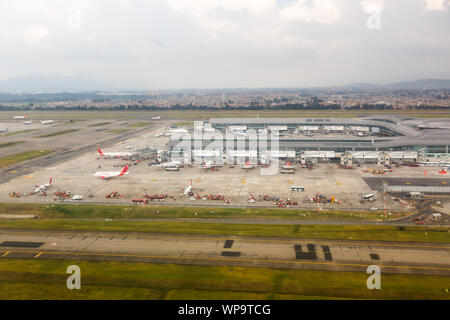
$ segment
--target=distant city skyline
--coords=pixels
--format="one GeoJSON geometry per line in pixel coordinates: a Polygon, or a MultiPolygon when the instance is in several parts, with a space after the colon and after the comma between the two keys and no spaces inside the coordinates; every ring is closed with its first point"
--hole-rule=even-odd
{"type": "Polygon", "coordinates": [[[0,77],[0,92],[2,80],[13,78],[18,87],[33,79],[28,75],[57,75],[67,87],[81,83],[94,90],[154,90],[196,88],[297,88],[338,86],[354,83],[384,84],[421,79],[450,79],[450,0],[211,0],[122,0],[114,3],[104,0],[91,1],[73,0],[68,2],[19,0],[0,3],[0,39],[2,43],[0,77]]]}

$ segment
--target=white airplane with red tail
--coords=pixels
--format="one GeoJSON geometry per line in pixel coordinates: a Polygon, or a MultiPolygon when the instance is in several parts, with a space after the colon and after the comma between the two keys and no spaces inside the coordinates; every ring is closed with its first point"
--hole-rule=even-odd
{"type": "Polygon", "coordinates": [[[37,184],[35,187],[35,193],[42,192],[46,191],[52,184],[52,178],[50,178],[49,183],[42,185],[38,186],[37,184]]]}
{"type": "Polygon", "coordinates": [[[101,152],[103,151],[99,148],[97,148],[97,151],[101,156],[106,157],[116,157],[114,158],[127,157],[132,156],[132,153],[130,152],[101,152]]]}
{"type": "Polygon", "coordinates": [[[295,167],[294,165],[293,167],[289,161],[281,168],[288,170],[290,169],[294,169],[295,167]]]}
{"type": "Polygon", "coordinates": [[[254,169],[254,166],[249,163],[251,162],[247,161],[243,167],[242,165],[242,169],[254,169]]]}
{"type": "Polygon", "coordinates": [[[125,166],[122,171],[118,172],[98,172],[94,173],[93,177],[99,177],[102,179],[106,180],[117,177],[121,176],[126,175],[129,173],[128,170],[128,166],[125,166]]]}

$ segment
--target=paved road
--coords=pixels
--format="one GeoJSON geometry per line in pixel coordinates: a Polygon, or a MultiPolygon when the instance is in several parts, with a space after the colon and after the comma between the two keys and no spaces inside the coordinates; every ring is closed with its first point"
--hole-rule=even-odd
{"type": "Polygon", "coordinates": [[[380,176],[378,177],[361,177],[372,190],[382,190],[384,182],[392,186],[392,185],[419,186],[443,186],[450,185],[450,178],[417,178],[413,177],[407,178],[400,178],[380,176]]]}
{"type": "Polygon", "coordinates": [[[435,224],[444,225],[450,225],[450,215],[448,214],[442,213],[438,221],[435,221],[432,216],[435,211],[432,206],[439,202],[443,203],[450,201],[449,197],[435,197],[433,198],[420,200],[416,201],[415,205],[416,205],[417,212],[409,216],[410,217],[401,218],[396,221],[399,225],[406,224],[411,224],[413,219],[421,219],[425,225],[435,224]]]}
{"type": "Polygon", "coordinates": [[[365,271],[368,265],[379,265],[382,272],[393,273],[428,274],[450,276],[450,245],[446,244],[333,240],[321,240],[270,238],[208,236],[189,236],[160,234],[110,233],[41,232],[17,230],[0,230],[0,259],[16,258],[85,260],[104,261],[129,261],[184,264],[225,265],[301,269],[311,269],[341,271],[365,271]]]}

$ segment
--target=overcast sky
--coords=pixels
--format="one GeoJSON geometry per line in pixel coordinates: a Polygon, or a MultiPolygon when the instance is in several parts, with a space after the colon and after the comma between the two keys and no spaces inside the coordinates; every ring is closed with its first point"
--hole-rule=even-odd
{"type": "Polygon", "coordinates": [[[0,2],[0,79],[29,74],[44,74],[83,75],[108,81],[130,89],[257,87],[296,87],[337,85],[355,82],[385,83],[424,78],[450,78],[450,0],[195,0],[16,0],[0,2]]]}

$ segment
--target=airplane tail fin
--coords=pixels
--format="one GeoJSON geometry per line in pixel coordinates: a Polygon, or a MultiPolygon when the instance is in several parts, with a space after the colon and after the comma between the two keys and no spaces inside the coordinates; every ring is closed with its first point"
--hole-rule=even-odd
{"type": "Polygon", "coordinates": [[[97,149],[97,150],[100,155],[104,156],[104,155],[100,148],[97,149]]]}
{"type": "Polygon", "coordinates": [[[128,166],[125,166],[119,175],[120,176],[124,175],[127,171],[128,170],[128,166]]]}
{"type": "Polygon", "coordinates": [[[249,160],[248,162],[247,160],[246,165],[249,166],[250,164],[249,160]]]}
{"type": "Polygon", "coordinates": [[[53,184],[52,183],[52,178],[53,180],[52,176],[49,181],[49,185],[53,184]]]}

